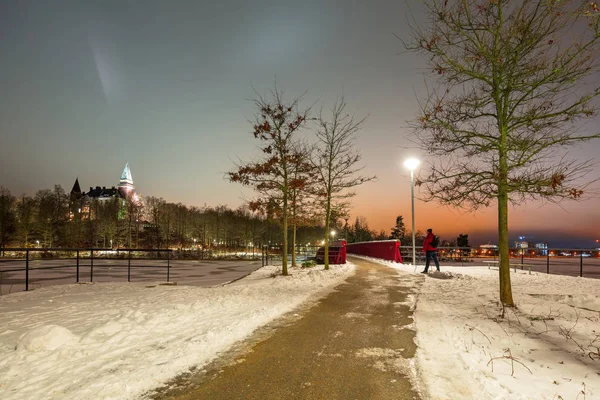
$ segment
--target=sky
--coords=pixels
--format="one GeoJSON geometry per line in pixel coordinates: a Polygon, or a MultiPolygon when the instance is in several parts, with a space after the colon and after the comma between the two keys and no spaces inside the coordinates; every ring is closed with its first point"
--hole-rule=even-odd
{"type": "MultiPolygon", "coordinates": [[[[84,191],[91,186],[116,186],[126,161],[130,166],[138,193],[196,206],[225,204],[235,208],[253,195],[250,191],[223,178],[238,160],[251,160],[259,154],[249,121],[255,114],[251,100],[258,93],[265,96],[276,81],[290,99],[306,93],[303,104],[328,107],[343,94],[349,109],[358,117],[368,116],[355,145],[362,151],[365,175],[377,175],[377,180],[357,189],[350,216],[366,216],[371,229],[389,231],[400,214],[410,226],[410,179],[401,162],[410,156],[425,156],[413,148],[406,123],[415,117],[425,86],[425,62],[416,55],[404,52],[400,38],[410,38],[408,22],[424,20],[420,2],[386,1],[237,1],[205,2],[186,0],[167,2],[161,0],[67,1],[6,0],[0,3],[0,79],[3,95],[0,99],[0,184],[18,195],[61,184],[68,191],[77,176],[84,191]]],[[[597,199],[557,206],[532,203],[509,210],[511,238],[523,235],[556,246],[592,246],[600,219],[597,199]]],[[[417,200],[415,206],[416,230],[432,228],[442,237],[453,238],[459,233],[468,233],[474,244],[496,241],[495,208],[471,215],[417,200]]],[[[593,158],[600,144],[596,141],[572,152],[576,158],[593,158]]],[[[600,177],[599,168],[595,169],[592,178],[600,177]]]]}
{"type": "MultiPolygon", "coordinates": [[[[0,397],[5,400],[110,398],[137,399],[194,367],[201,372],[208,363],[235,347],[236,342],[252,343],[253,331],[287,314],[290,324],[312,311],[306,307],[335,290],[342,291],[351,286],[355,296],[357,284],[342,285],[355,272],[355,264],[347,263],[324,271],[322,266],[306,269],[290,269],[291,276],[276,276],[280,267],[267,266],[232,284],[209,288],[187,286],[184,276],[177,286],[134,282],[56,285],[0,296],[0,377],[0,397]]],[[[387,275],[384,280],[372,265],[364,292],[364,309],[338,313],[349,327],[361,324],[397,331],[400,336],[408,330],[415,331],[417,350],[415,358],[405,358],[407,353],[391,344],[388,348],[373,347],[365,334],[364,348],[348,348],[336,357],[411,378],[411,382],[422,398],[442,399],[507,398],[514,399],[597,398],[600,391],[597,345],[600,298],[590,293],[600,292],[600,280],[522,271],[511,272],[513,295],[519,306],[518,315],[507,309],[507,318],[497,318],[497,270],[479,266],[446,267],[425,277],[411,266],[379,261],[398,270],[398,275],[387,275]],[[388,287],[403,286],[408,294],[401,300],[388,294],[388,287]],[[391,327],[381,323],[381,309],[392,316],[391,327]],[[403,312],[408,308],[413,318],[397,317],[403,312]],[[514,359],[512,373],[507,350],[514,359]]],[[[306,377],[295,376],[288,382],[291,386],[304,382],[306,377]]],[[[318,356],[331,357],[331,349],[324,346],[318,356]]],[[[235,362],[243,362],[245,356],[235,349],[235,362]]],[[[335,336],[344,339],[345,331],[336,331],[335,336]]]]}

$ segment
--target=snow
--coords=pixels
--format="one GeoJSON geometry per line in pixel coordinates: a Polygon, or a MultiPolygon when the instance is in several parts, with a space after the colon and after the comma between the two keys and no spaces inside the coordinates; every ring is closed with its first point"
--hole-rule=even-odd
{"type": "MultiPolygon", "coordinates": [[[[232,284],[210,288],[144,283],[106,283],[62,285],[0,297],[0,399],[137,399],[195,366],[199,369],[270,321],[326,294],[354,272],[354,265],[348,264],[324,271],[319,267],[304,270],[292,268],[290,277],[277,276],[277,267],[265,267],[232,284]]],[[[365,348],[355,354],[367,364],[376,360],[376,368],[409,375],[424,399],[600,399],[600,280],[510,270],[516,309],[506,309],[504,317],[498,299],[498,270],[487,266],[441,267],[442,271],[423,276],[420,268],[376,260],[397,269],[400,275],[412,275],[405,304],[414,310],[414,322],[407,328],[416,330],[417,356],[407,361],[391,349],[365,348]]],[[[364,316],[347,310],[346,318],[360,318],[364,316]]]]}
{"type": "MultiPolygon", "coordinates": [[[[512,289],[517,308],[505,310],[504,319],[498,299],[498,269],[493,267],[447,267],[441,266],[442,272],[429,273],[413,299],[417,349],[417,375],[421,381],[424,398],[441,399],[586,399],[600,398],[600,280],[511,270],[512,289]]],[[[404,273],[420,274],[421,268],[377,260],[404,273]]]]}
{"type": "Polygon", "coordinates": [[[306,269],[290,269],[291,276],[277,276],[279,267],[267,266],[230,285],[210,288],[144,283],[103,283],[53,286],[30,292],[16,293],[0,297],[0,399],[131,399],[140,397],[193,367],[201,368],[237,342],[247,337],[256,329],[309,301],[314,301],[353,274],[355,267],[349,263],[323,272],[322,267],[306,269]]]}

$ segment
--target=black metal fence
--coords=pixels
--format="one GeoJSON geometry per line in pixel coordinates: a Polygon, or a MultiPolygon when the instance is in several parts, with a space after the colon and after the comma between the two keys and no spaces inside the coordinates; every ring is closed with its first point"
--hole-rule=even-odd
{"type": "Polygon", "coordinates": [[[119,270],[118,276],[123,274],[126,267],[128,283],[132,281],[132,270],[149,269],[153,270],[153,278],[158,280],[157,271],[164,270],[164,279],[169,283],[171,266],[172,250],[168,249],[120,249],[116,250],[92,248],[87,249],[49,248],[4,248],[0,260],[0,295],[3,294],[2,287],[7,285],[11,287],[16,284],[24,285],[24,290],[28,291],[32,283],[49,280],[66,279],[79,283],[83,280],[93,282],[95,275],[108,268],[119,270]],[[72,272],[58,276],[48,273],[56,270],[63,271],[67,270],[72,272]],[[39,275],[40,272],[45,272],[44,276],[39,275]],[[34,279],[33,274],[38,275],[34,279]]]}
{"type": "MultiPolygon", "coordinates": [[[[283,258],[283,246],[279,245],[264,245],[261,249],[261,260],[263,266],[267,265],[280,264],[283,258]]],[[[315,261],[317,250],[322,246],[308,245],[296,245],[296,261],[298,264],[302,264],[306,262],[315,261]]],[[[291,249],[288,252],[288,264],[290,264],[292,260],[292,254],[291,249]]]]}
{"type": "MultiPolygon", "coordinates": [[[[514,248],[509,250],[510,257],[509,264],[514,268],[550,274],[596,278],[600,279],[600,249],[578,249],[556,248],[549,249],[529,248],[514,248]]],[[[498,250],[493,248],[447,247],[438,247],[438,261],[448,266],[484,266],[493,267],[498,260],[498,250]]],[[[273,246],[263,246],[261,253],[262,265],[280,264],[282,259],[282,246],[275,245],[273,246]]],[[[308,245],[298,245],[296,251],[298,264],[315,259],[317,251],[320,246],[308,245]]],[[[400,246],[403,262],[412,263],[412,246],[400,246]]],[[[425,255],[420,247],[416,249],[417,264],[425,265],[425,255]]],[[[288,254],[288,264],[291,263],[291,250],[288,254]]]]}
{"type": "MultiPolygon", "coordinates": [[[[103,249],[95,248],[85,249],[45,248],[4,248],[0,254],[0,295],[10,293],[14,287],[30,291],[31,286],[52,281],[60,281],[64,283],[125,280],[130,281],[164,280],[171,281],[172,260],[206,259],[198,252],[164,249],[103,249]]],[[[554,249],[520,248],[510,250],[510,267],[545,273],[595,278],[600,279],[600,249],[572,249],[558,248],[554,249]]],[[[448,247],[440,247],[437,252],[440,262],[449,266],[487,266],[492,267],[498,262],[498,253],[496,249],[448,247]]],[[[229,259],[261,259],[261,265],[280,264],[282,260],[282,246],[270,245],[248,251],[229,254],[229,259]]],[[[320,246],[308,245],[299,245],[296,249],[296,260],[298,265],[313,261],[320,246]]],[[[404,263],[412,263],[412,246],[400,246],[404,263]]],[[[425,264],[424,254],[419,247],[416,252],[418,264],[425,264]]],[[[291,266],[291,250],[288,254],[288,262],[291,266]]]]}
{"type": "MultiPolygon", "coordinates": [[[[542,248],[510,248],[509,253],[509,264],[516,268],[551,274],[597,278],[600,278],[600,250],[596,249],[542,248]]],[[[498,261],[498,250],[493,248],[438,247],[438,259],[447,265],[456,266],[489,266],[498,261]]],[[[403,259],[406,263],[412,262],[412,246],[401,246],[401,252],[403,259]]],[[[417,263],[424,264],[425,260],[425,255],[420,247],[416,249],[417,263]]]]}

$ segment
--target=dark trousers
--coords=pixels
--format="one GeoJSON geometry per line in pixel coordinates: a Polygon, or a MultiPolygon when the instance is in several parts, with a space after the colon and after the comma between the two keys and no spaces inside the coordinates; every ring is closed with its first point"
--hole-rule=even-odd
{"type": "Polygon", "coordinates": [[[426,251],[426,257],[425,272],[427,272],[429,268],[430,260],[431,258],[434,261],[438,272],[439,271],[440,271],[439,261],[438,260],[436,251],[426,251]]]}

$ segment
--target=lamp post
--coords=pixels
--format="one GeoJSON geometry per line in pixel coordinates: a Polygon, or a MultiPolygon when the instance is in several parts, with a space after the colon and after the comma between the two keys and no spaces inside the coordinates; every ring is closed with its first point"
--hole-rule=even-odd
{"type": "Polygon", "coordinates": [[[410,171],[411,185],[411,208],[412,230],[412,257],[413,265],[416,269],[416,261],[415,238],[415,223],[414,200],[414,171],[418,166],[420,162],[419,160],[414,158],[410,158],[404,162],[404,166],[410,171]]]}
{"type": "Polygon", "coordinates": [[[345,239],[348,244],[348,222],[349,218],[345,218],[345,239]]]}
{"type": "Polygon", "coordinates": [[[332,243],[333,242],[335,238],[336,232],[337,231],[333,230],[331,232],[332,243]]]}

